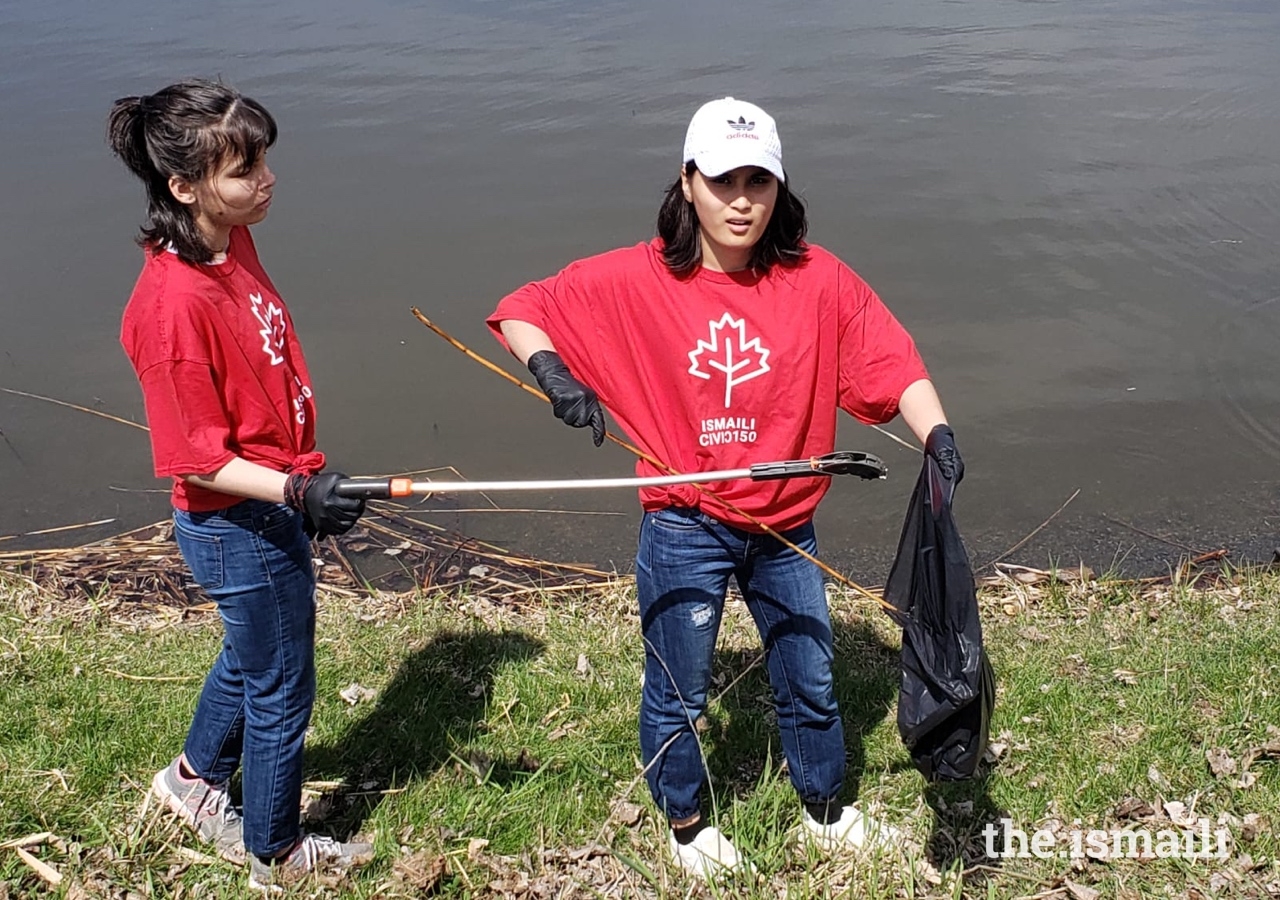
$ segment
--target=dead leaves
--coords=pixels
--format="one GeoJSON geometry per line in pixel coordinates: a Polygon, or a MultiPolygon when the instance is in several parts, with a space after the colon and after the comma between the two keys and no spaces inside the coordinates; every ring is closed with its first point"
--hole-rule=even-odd
{"type": "Polygon", "coordinates": [[[380,893],[383,896],[396,896],[396,887],[410,888],[413,896],[429,896],[440,887],[447,872],[447,862],[444,856],[421,851],[397,859],[392,866],[392,884],[386,885],[380,893]]]}
{"type": "Polygon", "coordinates": [[[1257,782],[1257,774],[1250,769],[1257,760],[1275,759],[1280,758],[1280,728],[1269,725],[1267,729],[1268,740],[1261,744],[1247,749],[1238,764],[1226,747],[1214,747],[1205,751],[1206,759],[1211,772],[1216,779],[1222,779],[1239,774],[1234,782],[1234,786],[1241,789],[1251,788],[1257,782]]]}
{"type": "Polygon", "coordinates": [[[994,567],[997,574],[978,580],[977,585],[995,597],[1005,615],[1015,617],[1035,606],[1047,595],[1048,591],[1065,589],[1068,593],[1079,592],[1094,579],[1094,572],[1088,567],[1083,565],[1074,569],[1046,570],[1006,563],[997,563],[994,567]]]}
{"type": "MultiPolygon", "coordinates": [[[[572,707],[573,702],[568,694],[564,692],[561,696],[559,704],[544,715],[540,722],[543,727],[547,726],[558,719],[572,707]]],[[[554,742],[576,731],[580,725],[575,721],[571,720],[560,723],[547,734],[547,740],[554,742]]]]}
{"type": "Polygon", "coordinates": [[[620,800],[614,803],[611,813],[611,819],[628,828],[634,828],[640,823],[644,812],[643,807],[625,800],[620,800]]]}
{"type": "Polygon", "coordinates": [[[481,838],[469,838],[464,848],[442,854],[424,850],[403,853],[393,864],[390,879],[378,886],[377,896],[388,899],[429,897],[443,892],[448,878],[453,876],[465,886],[465,895],[499,898],[503,900],[540,900],[590,898],[629,898],[644,895],[634,874],[605,847],[595,844],[569,849],[544,849],[517,857],[490,854],[488,840],[481,838]]]}
{"type": "Polygon", "coordinates": [[[362,702],[372,700],[377,697],[377,691],[368,688],[356,682],[352,682],[345,688],[339,691],[339,696],[351,706],[355,706],[362,702]]]}
{"type": "Polygon", "coordinates": [[[1069,896],[1073,900],[1097,900],[1101,895],[1100,891],[1078,883],[1074,882],[1069,879],[1064,879],[1064,886],[1069,896]]]}

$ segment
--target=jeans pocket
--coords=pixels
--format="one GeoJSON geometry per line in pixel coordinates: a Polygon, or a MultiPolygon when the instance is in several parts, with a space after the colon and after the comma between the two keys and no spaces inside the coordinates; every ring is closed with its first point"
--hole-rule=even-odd
{"type": "Polygon", "coordinates": [[[200,533],[184,522],[180,515],[174,518],[175,525],[174,534],[183,557],[191,571],[196,582],[207,591],[213,591],[224,587],[225,571],[222,542],[218,536],[200,533]]]}
{"type": "Polygon", "coordinates": [[[652,525],[661,529],[676,532],[690,532],[702,530],[704,526],[704,514],[698,509],[679,507],[666,507],[651,514],[651,521],[652,525]]]}
{"type": "Polygon", "coordinates": [[[276,504],[272,507],[267,509],[261,518],[259,526],[259,533],[269,540],[273,540],[282,535],[288,536],[299,527],[301,513],[297,512],[282,504],[276,504]]]}

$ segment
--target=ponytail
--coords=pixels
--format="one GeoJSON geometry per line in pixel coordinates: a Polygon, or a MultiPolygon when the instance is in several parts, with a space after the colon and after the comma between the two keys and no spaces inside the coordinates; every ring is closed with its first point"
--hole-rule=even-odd
{"type": "Polygon", "coordinates": [[[156,172],[147,155],[142,97],[127,97],[115,101],[108,117],[107,136],[112,150],[124,163],[131,172],[145,181],[156,172]]]}
{"type": "Polygon", "coordinates": [[[193,264],[210,263],[215,255],[197,226],[191,207],[177,200],[168,184],[173,176],[195,184],[213,175],[230,159],[249,169],[277,138],[276,120],[260,104],[217,82],[192,80],[171,85],[151,95],[118,99],[112,106],[107,120],[107,140],[113,152],[147,189],[147,221],[141,228],[137,243],[157,254],[171,247],[183,261],[193,264]]]}

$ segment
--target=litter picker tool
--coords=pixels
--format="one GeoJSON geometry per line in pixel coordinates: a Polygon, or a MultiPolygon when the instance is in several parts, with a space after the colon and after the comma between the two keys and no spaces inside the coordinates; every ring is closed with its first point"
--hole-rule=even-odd
{"type": "Polygon", "coordinates": [[[867,480],[885,478],[888,470],[878,457],[859,451],[837,451],[808,459],[761,463],[745,468],[695,473],[637,477],[599,478],[567,480],[479,481],[416,481],[406,478],[386,478],[382,479],[350,478],[338,482],[334,488],[340,496],[370,499],[388,499],[422,494],[535,490],[597,489],[709,483],[741,479],[759,481],[798,477],[854,475],[867,480]]]}

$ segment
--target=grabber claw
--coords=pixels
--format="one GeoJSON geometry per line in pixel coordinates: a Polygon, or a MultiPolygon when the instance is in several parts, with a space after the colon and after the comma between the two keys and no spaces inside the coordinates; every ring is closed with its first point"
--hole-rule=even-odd
{"type": "Polygon", "coordinates": [[[886,478],[888,470],[884,463],[876,456],[860,451],[836,451],[807,459],[758,464],[751,467],[751,479],[763,480],[792,477],[803,475],[855,475],[866,480],[886,478]]]}

